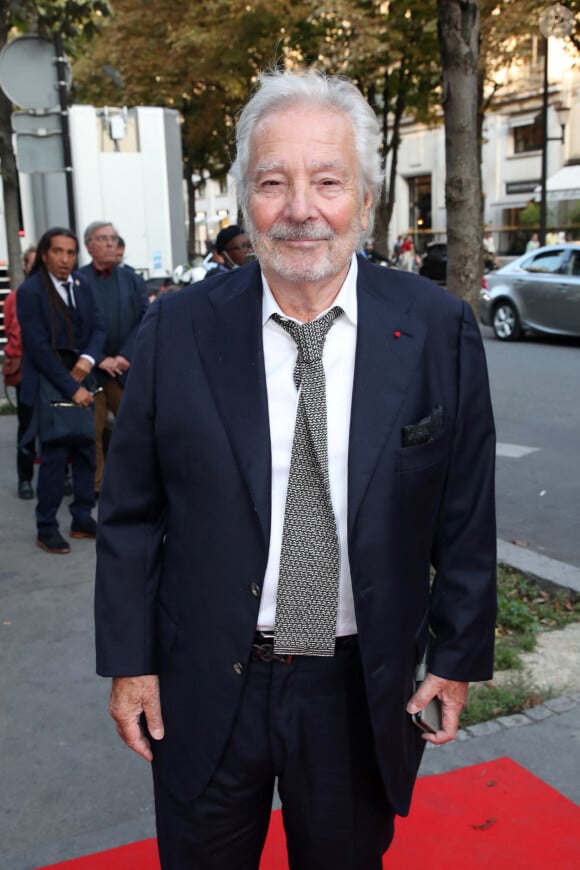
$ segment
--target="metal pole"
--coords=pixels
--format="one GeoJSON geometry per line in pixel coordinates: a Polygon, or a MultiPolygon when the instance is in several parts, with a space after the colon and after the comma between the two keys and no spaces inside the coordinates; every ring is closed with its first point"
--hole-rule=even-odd
{"type": "Polygon", "coordinates": [[[59,30],[54,37],[54,42],[56,54],[56,64],[62,135],[65,178],[70,229],[76,234],[76,217],[74,197],[73,174],[69,119],[66,73],[67,68],[62,45],[62,35],[59,30]]]}
{"type": "Polygon", "coordinates": [[[545,245],[547,222],[547,198],[546,194],[547,172],[547,162],[548,132],[547,128],[548,102],[548,51],[549,39],[544,36],[545,52],[543,82],[543,95],[541,116],[542,136],[541,161],[541,190],[540,215],[539,242],[541,246],[545,245]]]}

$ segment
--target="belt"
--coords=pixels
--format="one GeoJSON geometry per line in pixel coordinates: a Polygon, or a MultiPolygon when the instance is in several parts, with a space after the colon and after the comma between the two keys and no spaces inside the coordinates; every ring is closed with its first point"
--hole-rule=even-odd
{"type": "MultiPolygon", "coordinates": [[[[254,638],[254,642],[251,649],[251,660],[265,662],[277,662],[286,664],[290,664],[295,657],[295,654],[278,654],[274,652],[274,636],[257,631],[254,638]]],[[[358,635],[349,635],[336,638],[335,649],[335,653],[344,650],[358,647],[358,635]]]]}

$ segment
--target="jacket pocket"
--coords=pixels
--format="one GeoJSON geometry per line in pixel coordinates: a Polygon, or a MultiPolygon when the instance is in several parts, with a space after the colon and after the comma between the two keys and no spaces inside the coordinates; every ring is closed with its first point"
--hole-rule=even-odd
{"type": "Polygon", "coordinates": [[[418,470],[429,467],[438,463],[446,458],[449,448],[449,439],[445,429],[440,436],[434,440],[426,444],[407,447],[398,447],[396,453],[396,472],[404,472],[418,470]]]}

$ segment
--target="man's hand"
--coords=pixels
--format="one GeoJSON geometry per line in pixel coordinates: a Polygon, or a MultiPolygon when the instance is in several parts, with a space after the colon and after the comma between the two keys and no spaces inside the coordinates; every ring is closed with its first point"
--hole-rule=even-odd
{"type": "Polygon", "coordinates": [[[466,704],[469,683],[449,680],[428,673],[413,696],[409,701],[406,708],[408,713],[414,714],[425,708],[432,698],[437,697],[442,701],[442,730],[434,734],[424,733],[423,738],[428,742],[440,745],[455,739],[458,729],[460,713],[466,704]]]}
{"type": "Polygon", "coordinates": [[[130,362],[126,358],[121,355],[117,355],[114,359],[117,373],[121,374],[127,371],[130,366],[130,362]]]}
{"type": "Polygon", "coordinates": [[[74,403],[83,407],[87,407],[93,403],[94,401],[93,395],[81,385],[72,396],[72,400],[74,403]]]}
{"type": "Polygon", "coordinates": [[[106,357],[98,363],[98,367],[103,370],[111,377],[115,377],[117,374],[117,370],[116,361],[114,357],[106,357]]]}
{"type": "Polygon", "coordinates": [[[86,376],[92,371],[92,363],[86,358],[80,356],[70,373],[76,382],[81,383],[86,376]]]}
{"type": "Polygon", "coordinates": [[[164,735],[164,729],[161,711],[158,678],[155,674],[133,677],[117,677],[113,678],[109,707],[109,712],[116,724],[117,731],[128,747],[148,761],[152,761],[153,755],[150,745],[140,721],[141,714],[144,713],[149,732],[155,740],[161,740],[164,735]]]}

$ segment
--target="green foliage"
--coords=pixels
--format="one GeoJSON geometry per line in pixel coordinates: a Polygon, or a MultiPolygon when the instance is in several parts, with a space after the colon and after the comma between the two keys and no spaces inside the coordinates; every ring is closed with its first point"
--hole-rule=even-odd
{"type": "Polygon", "coordinates": [[[522,661],[519,655],[518,651],[503,643],[497,643],[495,648],[494,667],[494,672],[505,670],[520,670],[522,667],[522,661]]]}
{"type": "Polygon", "coordinates": [[[570,217],[570,220],[573,226],[572,233],[572,239],[576,240],[580,239],[580,206],[579,206],[572,210],[570,217]]]}
{"type": "Polygon", "coordinates": [[[540,222],[540,205],[534,202],[529,202],[526,206],[520,213],[519,218],[521,226],[528,229],[538,227],[540,222]]]}
{"type": "Polygon", "coordinates": [[[494,666],[495,671],[521,668],[520,653],[533,651],[538,633],[563,626],[574,621],[580,621],[580,596],[555,588],[543,588],[530,578],[505,566],[500,566],[498,572],[498,609],[494,666]]]}
{"type": "Polygon", "coordinates": [[[521,653],[533,651],[539,633],[562,627],[573,622],[580,622],[580,595],[552,586],[546,586],[504,564],[498,567],[498,610],[494,664],[495,672],[510,670],[515,673],[511,681],[498,686],[492,682],[470,686],[468,704],[460,719],[461,728],[502,715],[511,715],[540,703],[549,696],[548,692],[540,693],[525,676],[516,674],[524,668],[521,653]]]}
{"type": "Polygon", "coordinates": [[[7,32],[14,27],[15,35],[21,33],[36,32],[48,37],[59,30],[65,40],[83,38],[91,38],[98,33],[100,22],[112,12],[108,0],[42,0],[38,3],[33,0],[13,0],[2,5],[2,22],[8,27],[7,32]]]}
{"type": "Polygon", "coordinates": [[[541,703],[548,697],[548,693],[540,693],[524,679],[520,678],[500,687],[496,686],[492,683],[478,684],[470,687],[467,707],[461,712],[460,724],[462,728],[502,716],[515,714],[541,703]]]}

